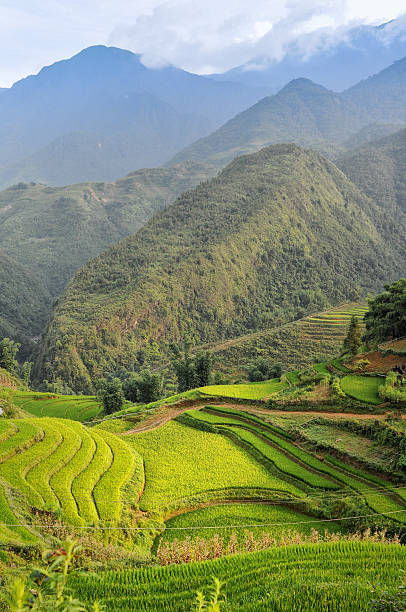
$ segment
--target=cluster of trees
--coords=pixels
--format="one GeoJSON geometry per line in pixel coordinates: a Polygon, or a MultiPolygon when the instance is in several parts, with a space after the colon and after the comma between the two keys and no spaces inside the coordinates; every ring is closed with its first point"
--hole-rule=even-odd
{"type": "MultiPolygon", "coordinates": [[[[164,379],[162,374],[145,369],[138,372],[119,369],[97,382],[97,397],[103,406],[105,413],[110,414],[122,409],[125,400],[132,402],[149,403],[157,401],[163,396],[164,388],[164,379]]],[[[192,358],[190,351],[192,342],[185,341],[181,347],[172,343],[170,347],[170,359],[176,379],[178,392],[183,392],[191,389],[209,384],[212,380],[213,358],[209,351],[201,352],[192,358]]]]}
{"type": "Polygon", "coordinates": [[[171,343],[170,349],[171,353],[171,363],[177,379],[177,384],[178,392],[183,392],[196,387],[204,386],[210,384],[211,380],[213,365],[213,355],[208,351],[200,352],[193,358],[190,353],[191,342],[185,340],[182,347],[171,343]]]}
{"type": "Polygon", "coordinates": [[[350,321],[346,337],[343,343],[343,352],[347,353],[349,352],[355,355],[358,353],[362,345],[362,336],[360,324],[359,319],[356,315],[353,315],[350,321]]]}
{"type": "Polygon", "coordinates": [[[21,345],[13,340],[7,337],[0,340],[0,368],[4,369],[13,375],[19,376],[24,383],[29,386],[31,378],[31,371],[33,364],[32,362],[26,361],[20,366],[17,359],[17,354],[21,345]]]}
{"type": "Polygon", "coordinates": [[[402,337],[406,335],[406,278],[401,278],[400,280],[384,287],[385,291],[376,297],[368,300],[369,307],[364,319],[366,327],[365,340],[374,343],[396,338],[402,337]]]}
{"type": "Polygon", "coordinates": [[[258,358],[257,360],[251,363],[247,371],[249,382],[259,382],[275,378],[280,378],[282,371],[282,364],[278,363],[272,364],[264,358],[258,358]]]}

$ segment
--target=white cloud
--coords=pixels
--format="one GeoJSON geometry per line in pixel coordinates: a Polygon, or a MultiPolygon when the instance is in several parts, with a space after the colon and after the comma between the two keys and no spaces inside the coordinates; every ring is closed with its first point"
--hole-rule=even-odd
{"type": "Polygon", "coordinates": [[[42,66],[72,55],[87,46],[95,44],[113,44],[144,54],[145,62],[151,65],[169,63],[198,72],[222,71],[262,54],[280,58],[289,47],[310,34],[312,43],[306,42],[307,50],[314,45],[327,44],[332,36],[341,36],[351,22],[378,23],[392,19],[405,11],[404,0],[331,0],[202,0],[198,3],[192,0],[97,0],[0,0],[0,86],[8,85],[18,78],[39,70],[42,66]]]}

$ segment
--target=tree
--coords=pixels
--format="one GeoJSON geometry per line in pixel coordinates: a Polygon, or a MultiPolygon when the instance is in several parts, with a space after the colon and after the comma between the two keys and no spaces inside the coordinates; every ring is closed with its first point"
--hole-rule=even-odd
{"type": "Polygon", "coordinates": [[[403,278],[398,281],[390,285],[385,285],[385,291],[374,298],[368,299],[368,310],[364,317],[366,328],[364,339],[369,342],[377,342],[401,337],[406,335],[406,279],[403,278]]]}
{"type": "Polygon", "coordinates": [[[357,316],[353,315],[351,318],[348,329],[346,338],[344,339],[343,346],[344,351],[350,352],[355,355],[357,354],[362,343],[361,332],[359,320],[357,316]]]}
{"type": "Polygon", "coordinates": [[[97,398],[102,405],[105,413],[108,414],[118,411],[123,407],[124,399],[121,380],[118,378],[114,378],[108,381],[104,379],[100,380],[97,386],[97,398]]]}
{"type": "Polygon", "coordinates": [[[16,374],[18,370],[18,361],[16,360],[16,356],[21,345],[17,343],[9,338],[4,338],[0,343],[0,368],[2,368],[13,374],[16,374]]]}
{"type": "Polygon", "coordinates": [[[25,361],[22,366],[20,370],[20,377],[25,384],[29,387],[31,380],[31,371],[33,366],[33,362],[25,361]]]}
{"type": "Polygon", "coordinates": [[[210,383],[213,365],[213,358],[209,351],[201,352],[193,359],[190,354],[191,342],[186,339],[183,344],[182,351],[177,345],[173,344],[170,346],[172,367],[173,367],[177,380],[179,392],[183,392],[196,387],[204,386],[210,383]]]}
{"type": "Polygon", "coordinates": [[[213,357],[209,351],[205,351],[198,354],[194,360],[195,380],[195,386],[199,387],[208,385],[211,381],[211,377],[213,366],[213,357]]]}
{"type": "Polygon", "coordinates": [[[259,382],[271,379],[272,378],[279,378],[282,373],[282,364],[278,363],[272,365],[264,358],[260,357],[248,367],[248,379],[252,382],[259,382]]]}
{"type": "Polygon", "coordinates": [[[156,401],[162,396],[163,386],[163,376],[157,373],[152,373],[148,370],[144,370],[139,375],[131,374],[129,378],[123,385],[124,396],[130,401],[148,403],[156,401]]]}

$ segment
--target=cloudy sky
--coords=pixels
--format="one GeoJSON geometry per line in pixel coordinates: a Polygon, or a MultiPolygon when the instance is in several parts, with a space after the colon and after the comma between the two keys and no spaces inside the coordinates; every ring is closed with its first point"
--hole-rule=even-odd
{"type": "Polygon", "coordinates": [[[222,72],[262,54],[281,59],[290,42],[314,31],[329,32],[330,37],[345,36],[346,28],[363,23],[377,24],[393,19],[405,12],[405,0],[244,0],[201,0],[197,3],[190,0],[171,0],[167,2],[156,0],[0,0],[0,87],[9,86],[19,78],[38,71],[42,66],[73,55],[81,49],[94,44],[107,44],[123,47],[144,54],[143,62],[149,65],[172,63],[187,70],[201,73],[222,72]]]}

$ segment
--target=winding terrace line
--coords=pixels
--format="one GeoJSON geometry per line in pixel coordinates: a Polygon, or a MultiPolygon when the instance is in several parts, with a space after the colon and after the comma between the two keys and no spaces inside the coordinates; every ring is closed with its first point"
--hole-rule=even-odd
{"type": "MultiPolygon", "coordinates": [[[[221,398],[214,400],[208,397],[207,399],[199,399],[177,405],[176,404],[163,406],[154,413],[149,416],[143,421],[133,428],[122,433],[123,436],[141,433],[156,429],[173,419],[177,416],[189,410],[203,408],[209,405],[216,405],[251,413],[262,416],[266,415],[270,416],[275,415],[281,416],[294,415],[336,418],[349,418],[382,420],[386,417],[385,413],[378,414],[362,413],[347,413],[309,410],[297,411],[276,410],[257,407],[250,404],[232,403],[221,398]]],[[[405,414],[402,418],[406,418],[405,414]]]]}

